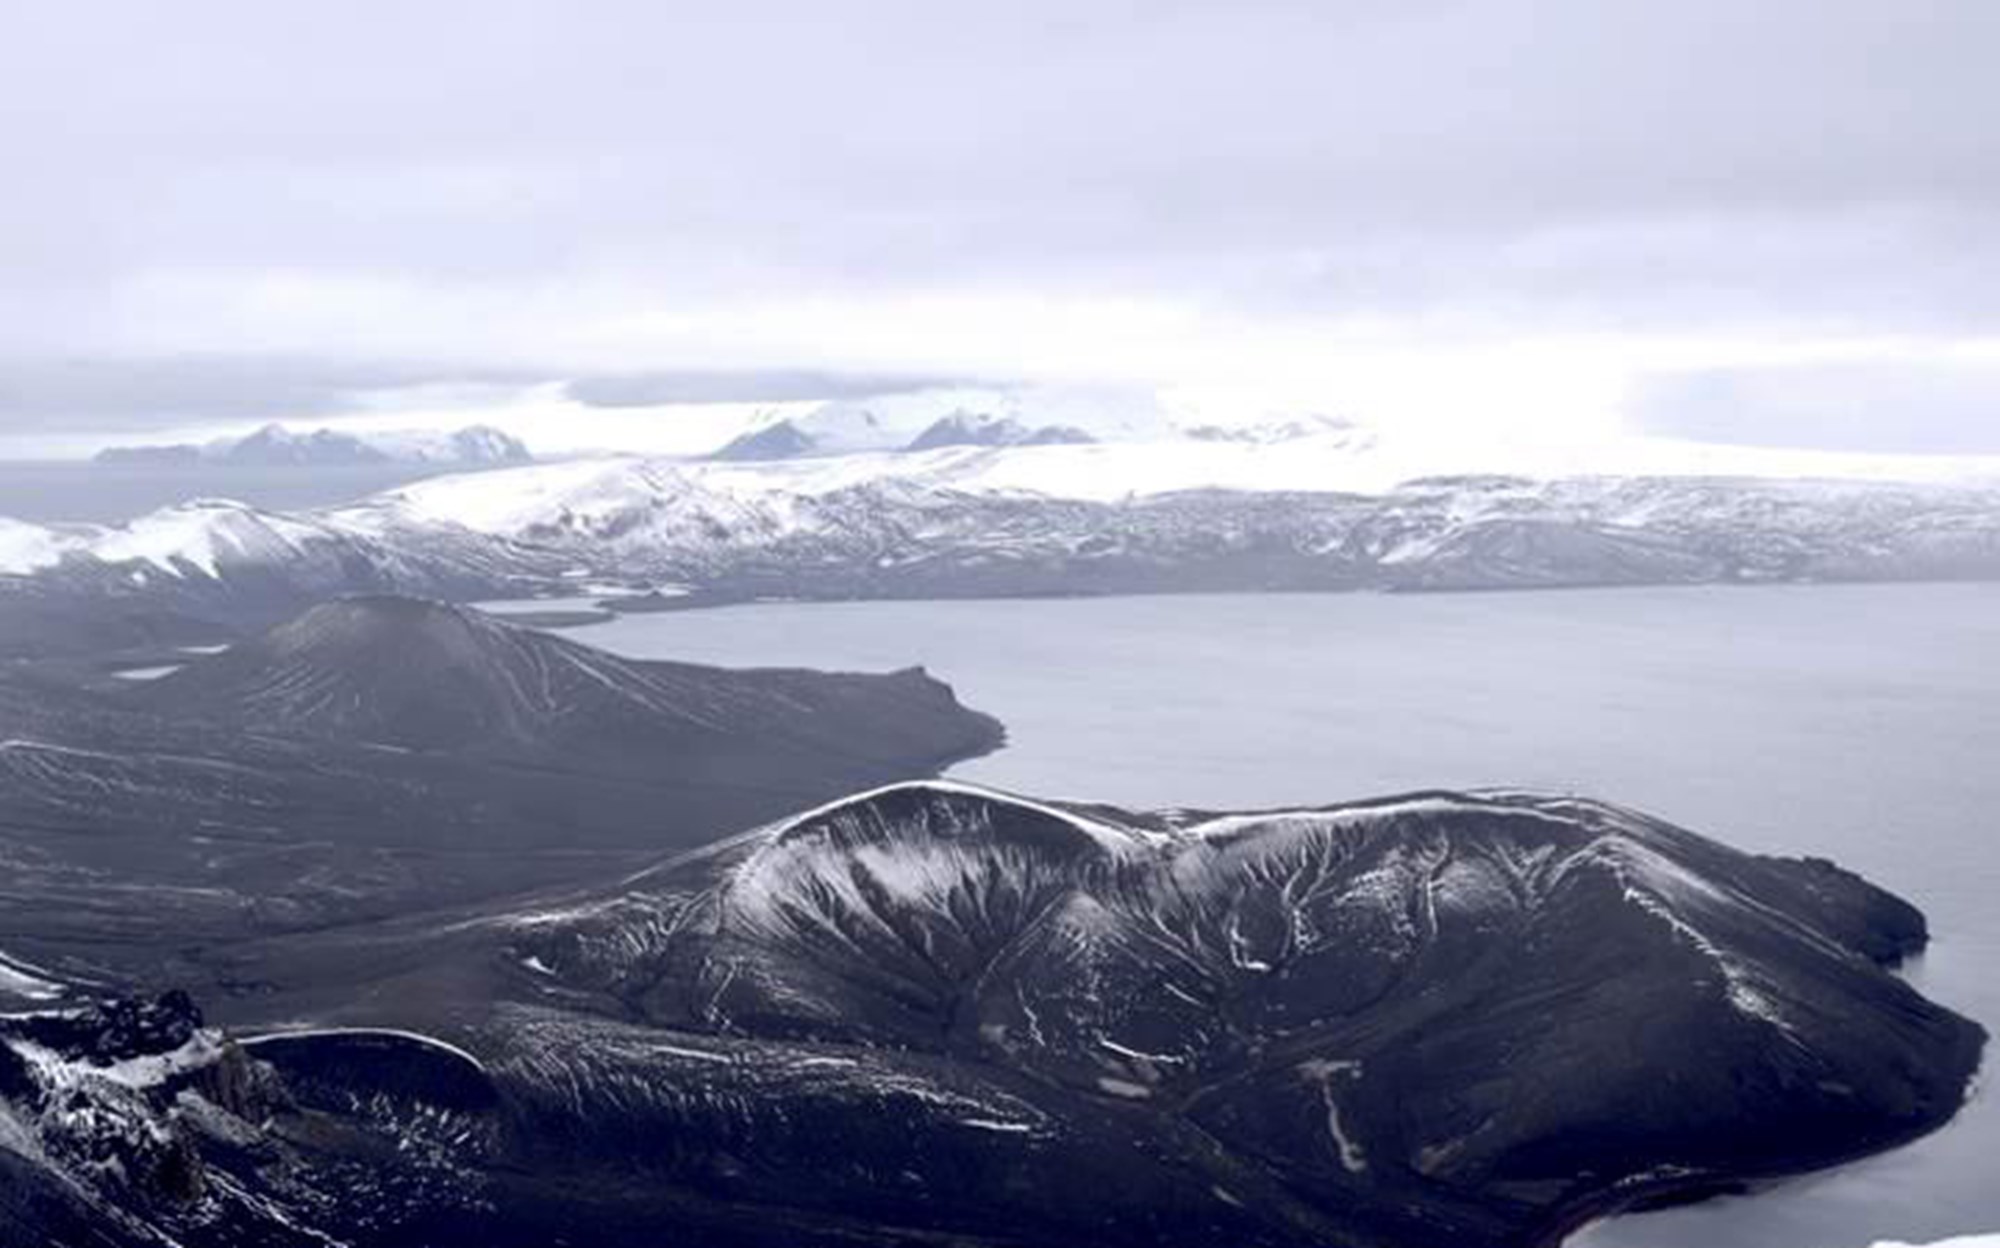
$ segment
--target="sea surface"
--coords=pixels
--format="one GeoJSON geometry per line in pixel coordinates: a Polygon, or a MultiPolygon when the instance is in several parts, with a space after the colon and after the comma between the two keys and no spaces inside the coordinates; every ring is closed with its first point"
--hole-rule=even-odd
{"type": "MultiPolygon", "coordinates": [[[[1914,901],[1930,915],[1936,943],[1910,973],[1927,994],[2000,1029],[2000,585],[1628,589],[1455,595],[1288,595],[858,604],[774,604],[620,618],[570,635],[624,654],[722,664],[881,670],[921,663],[1009,727],[1008,747],[955,769],[965,779],[1040,795],[1096,799],[1136,807],[1250,808],[1338,800],[1432,786],[1518,785],[1607,796],[1754,851],[1827,855],[1914,901]]],[[[1590,1248],[1844,1248],[2000,1229],[2000,1106],[1990,1094],[1978,1097],[1951,1127],[1906,1149],[1753,1196],[1601,1223],[1572,1242],[1590,1248]]]]}
{"type": "Polygon", "coordinates": [[[0,460],[0,517],[37,523],[84,522],[117,525],[152,511],[193,498],[225,498],[275,510],[292,510],[345,502],[441,472],[437,466],[385,464],[330,467],[256,467],[216,465],[177,466],[0,460]]]}

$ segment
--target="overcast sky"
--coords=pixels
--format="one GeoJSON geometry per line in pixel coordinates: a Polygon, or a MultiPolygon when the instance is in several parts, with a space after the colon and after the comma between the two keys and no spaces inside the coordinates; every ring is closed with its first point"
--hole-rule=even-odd
{"type": "Polygon", "coordinates": [[[2000,6],[1990,0],[1352,0],[891,2],[796,0],[274,4],[267,0],[70,0],[18,9],[0,30],[0,438],[325,416],[405,391],[487,394],[550,381],[645,420],[633,397],[785,398],[962,377],[1238,386],[1391,419],[1647,428],[1729,441],[2000,452],[2000,6]]]}

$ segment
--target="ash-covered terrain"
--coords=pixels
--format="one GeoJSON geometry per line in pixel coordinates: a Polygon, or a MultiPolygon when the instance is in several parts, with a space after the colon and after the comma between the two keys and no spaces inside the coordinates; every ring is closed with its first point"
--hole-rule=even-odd
{"type": "Polygon", "coordinates": [[[440,603],[388,596],[334,600],[224,653],[193,656],[182,670],[157,682],[81,688],[42,671],[0,670],[0,951],[72,956],[88,977],[156,969],[192,946],[394,915],[636,868],[666,849],[691,847],[857,787],[926,773],[999,743],[998,723],[959,704],[949,688],[916,668],[884,675],[725,669],[629,660],[440,603]]]}
{"type": "Polygon", "coordinates": [[[10,1172],[0,1216],[98,1244],[959,1244],[1532,1245],[1606,1210],[1799,1172],[1906,1141],[1951,1117],[1975,1069],[1984,1035],[1885,970],[1926,939],[1917,911],[1829,863],[1752,857],[1614,805],[1520,793],[1428,793],[1305,811],[1136,813],[915,781],[849,797],[604,885],[369,927],[307,932],[190,954],[269,988],[217,1000],[218,1029],[197,1025],[188,1001],[69,1007],[46,998],[0,1022],[0,1156],[10,1172]]]}

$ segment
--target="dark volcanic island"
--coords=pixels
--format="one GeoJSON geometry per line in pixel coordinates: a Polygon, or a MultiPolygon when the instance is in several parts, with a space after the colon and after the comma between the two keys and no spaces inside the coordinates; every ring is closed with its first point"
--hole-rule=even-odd
{"type": "Polygon", "coordinates": [[[1012,796],[918,776],[994,742],[997,730],[921,673],[842,677],[640,664],[431,604],[373,600],[332,606],[140,692],[0,700],[9,886],[0,921],[0,1240],[95,1245],[822,1246],[1543,1245],[1599,1214],[1795,1174],[1896,1145],[1943,1124],[1961,1104],[1985,1039],[1978,1026],[1924,999],[1888,969],[1926,941],[1918,911],[1828,862],[1750,856],[1619,806],[1518,792],[1424,793],[1316,809],[1238,814],[1133,811],[1012,796]],[[126,914],[122,944],[54,912],[109,891],[126,914]],[[393,913],[371,911],[365,874],[414,860],[393,913]],[[74,827],[89,802],[113,811],[110,850],[87,854],[74,827]],[[437,863],[476,832],[493,862],[454,871],[437,863]],[[286,907],[256,906],[260,879],[293,880],[286,907]],[[347,803],[303,826],[290,815],[332,794],[347,803]],[[94,754],[56,738],[95,726],[94,754]]]}

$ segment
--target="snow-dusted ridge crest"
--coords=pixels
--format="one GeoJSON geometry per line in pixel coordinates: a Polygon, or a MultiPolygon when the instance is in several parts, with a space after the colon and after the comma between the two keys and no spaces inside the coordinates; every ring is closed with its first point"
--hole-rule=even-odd
{"type": "MultiPolygon", "coordinates": [[[[1426,791],[1323,806],[1222,814],[1177,810],[1143,813],[1039,800],[975,784],[939,779],[900,782],[842,798],[754,831],[698,858],[727,863],[716,894],[725,914],[753,929],[786,939],[806,928],[842,929],[859,913],[892,927],[909,919],[898,907],[936,913],[958,926],[966,913],[1039,895],[1051,913],[1098,912],[1177,931],[1199,960],[1202,924],[1220,924],[1225,964],[1234,972],[1265,973],[1326,938],[1310,915],[1313,898],[1338,897],[1344,921],[1379,909],[1397,947],[1413,950],[1442,931],[1449,909],[1478,913],[1501,898],[1533,913],[1601,880],[1642,923],[1657,926],[1709,968],[1731,1009],[1762,1024],[1789,1032],[1787,1013],[1766,988],[1769,973],[1713,933],[1746,921],[1837,960],[1856,956],[1838,938],[1784,913],[1763,895],[1763,881],[1735,884],[1713,869],[1731,856],[1718,845],[1629,809],[1567,795],[1518,790],[1426,791]],[[1285,899],[1278,936],[1245,937],[1241,918],[1215,918],[1215,906],[1262,908],[1264,891],[1285,899]],[[1393,911],[1414,895],[1424,915],[1414,932],[1393,911]]],[[[672,867],[636,876],[630,883],[643,890],[672,867]]],[[[530,923],[562,922],[559,914],[532,916],[530,923]]]]}
{"type": "Polygon", "coordinates": [[[486,1064],[466,1049],[431,1034],[395,1028],[298,1026],[294,1028],[280,1029],[240,1038],[238,1042],[248,1050],[296,1042],[318,1040],[337,1040],[384,1041],[410,1044],[429,1049],[461,1062],[480,1075],[488,1074],[486,1064]]]}
{"type": "MultiPolygon", "coordinates": [[[[1501,873],[1519,900],[1537,907],[1583,875],[1612,880],[1627,906],[1666,927],[1720,970],[1736,1005],[1770,1022],[1776,1012],[1744,984],[1755,976],[1702,933],[1702,910],[1748,909],[1822,950],[1846,956],[1811,928],[1798,927],[1761,902],[1706,879],[1698,863],[1721,847],[1625,808],[1575,797],[1511,789],[1464,792],[1432,790],[1318,806],[1223,814],[1182,810],[1139,812],[1042,800],[963,781],[924,779],[893,783],[834,801],[767,826],[716,851],[733,862],[721,887],[724,905],[756,925],[793,923],[805,909],[824,909],[829,892],[847,909],[881,912],[888,898],[919,906],[955,907],[1002,879],[1025,891],[1054,889],[1092,906],[1132,907],[1174,923],[1168,912],[1207,905],[1203,898],[1271,887],[1299,901],[1353,873],[1356,860],[1380,859],[1372,871],[1386,881],[1426,873],[1425,906],[1435,905],[1444,859],[1455,855],[1501,873]],[[1489,829],[1477,847],[1432,851],[1466,825],[1489,829]]],[[[1295,918],[1287,917],[1285,945],[1314,939],[1295,918]]],[[[1232,935],[1231,962],[1242,969],[1245,963],[1232,935]]]]}
{"type": "Polygon", "coordinates": [[[1063,862],[1080,887],[1105,870],[1137,879],[1153,876],[1190,888],[1250,856],[1283,857],[1303,844],[1434,817],[1470,816],[1543,821],[1588,841],[1617,817],[1611,808],[1589,808],[1570,799],[1536,800],[1520,792],[1498,795],[1431,791],[1315,807],[1220,815],[1184,811],[1130,812],[1033,798],[994,788],[950,779],[920,779],[893,783],[817,806],[717,848],[732,856],[753,845],[732,867],[725,887],[730,903],[767,918],[793,894],[827,888],[844,893],[857,875],[866,875],[888,891],[935,899],[954,893],[989,870],[1033,872],[1020,856],[1063,862]]]}
{"type": "Polygon", "coordinates": [[[985,786],[937,777],[894,782],[832,801],[769,825],[759,832],[775,842],[801,835],[843,812],[862,808],[893,795],[932,795],[974,798],[1047,817],[1075,829],[1097,844],[1115,852],[1132,843],[1143,843],[1156,839],[1141,828],[1090,818],[1056,803],[1050,803],[985,786]]]}
{"type": "MultiPolygon", "coordinates": [[[[1583,829],[1578,814],[1559,815],[1537,803],[1568,803],[1613,819],[1619,807],[1523,790],[1424,791],[1314,806],[1221,814],[1174,808],[1151,812],[1123,811],[1097,804],[1038,798],[952,778],[922,778],[894,782],[843,796],[633,872],[619,886],[641,897],[686,871],[719,870],[718,887],[739,899],[770,894],[779,877],[806,866],[838,876],[855,855],[875,867],[891,864],[894,852],[914,853],[941,846],[964,858],[1005,842],[981,841],[991,830],[990,821],[930,822],[905,828],[881,817],[881,808],[900,799],[926,799],[1025,815],[1073,835],[1072,867],[1085,876],[1095,867],[1171,872],[1178,858],[1185,870],[1232,849],[1277,849],[1302,838],[1383,825],[1393,820],[1455,814],[1480,814],[1545,822],[1572,830],[1583,829]]],[[[556,927],[566,922],[618,913],[628,901],[614,896],[506,915],[502,926],[522,929],[556,927]]]]}
{"type": "Polygon", "coordinates": [[[1261,828],[1355,825],[1404,816],[1471,812],[1537,818],[1576,826],[1581,820],[1555,812],[1560,807],[1596,812],[1604,817],[1644,818],[1615,805],[1558,793],[1518,789],[1428,790],[1313,806],[1218,813],[1169,808],[1151,812],[1116,812],[1100,805],[1040,799],[989,786],[948,778],[922,778],[891,783],[831,801],[749,832],[746,837],[778,841],[809,834],[841,815],[898,795],[970,798],[1042,816],[1069,826],[1109,852],[1122,855],[1149,850],[1164,852],[1192,843],[1233,838],[1261,828]]]}

